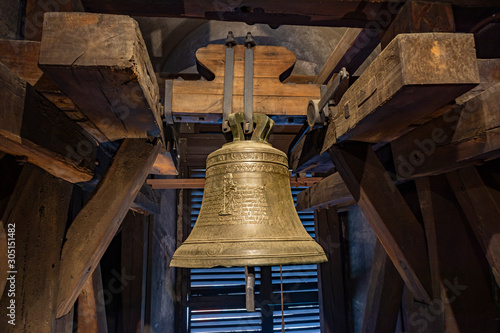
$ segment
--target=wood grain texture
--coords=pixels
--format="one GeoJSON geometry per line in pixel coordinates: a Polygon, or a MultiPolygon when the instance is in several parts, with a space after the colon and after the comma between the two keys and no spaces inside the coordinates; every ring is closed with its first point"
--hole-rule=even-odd
{"type": "Polygon", "coordinates": [[[130,17],[84,13],[46,13],[44,19],[44,29],[40,53],[39,66],[95,125],[110,141],[126,138],[143,138],[151,136],[160,136],[162,132],[162,125],[160,117],[162,107],[159,102],[159,89],[149,56],[137,22],[130,17]]]}
{"type": "Polygon", "coordinates": [[[297,194],[297,202],[296,207],[297,211],[310,211],[319,208],[323,208],[327,206],[334,206],[344,204],[353,200],[352,196],[345,184],[340,175],[337,172],[324,178],[318,183],[308,188],[297,194]]]}
{"type": "Polygon", "coordinates": [[[0,150],[15,156],[26,156],[28,162],[39,166],[55,176],[73,183],[78,182],[84,182],[92,179],[95,165],[95,142],[76,124],[55,108],[53,104],[37,93],[33,87],[10,71],[7,67],[0,63],[0,150]]]}
{"type": "Polygon", "coordinates": [[[336,113],[341,114],[329,127],[322,151],[326,151],[336,141],[353,140],[375,143],[391,141],[410,130],[411,124],[432,113],[480,83],[472,34],[423,33],[421,34],[400,34],[388,45],[363,73],[357,81],[349,88],[336,108],[336,113]],[[344,117],[345,110],[349,110],[349,118],[344,117]]]}
{"type": "Polygon", "coordinates": [[[108,332],[107,328],[104,295],[100,266],[99,263],[90,277],[87,280],[78,298],[77,309],[77,333],[85,333],[89,332],[102,333],[106,333],[108,332]]]}
{"type": "Polygon", "coordinates": [[[66,240],[61,257],[61,272],[58,297],[57,316],[60,317],[64,315],[70,310],[81,291],[85,282],[92,273],[119,227],[131,204],[144,182],[160,148],[158,143],[149,143],[142,139],[128,139],[123,142],[113,160],[111,165],[106,174],[94,191],[92,196],[72,223],[66,235],[66,240]]]}
{"type": "MultiPolygon", "coordinates": [[[[21,332],[35,332],[48,333],[54,331],[56,316],[56,298],[58,287],[58,278],[60,271],[60,255],[64,237],[72,188],[72,184],[57,178],[37,167],[29,164],[24,166],[22,173],[18,180],[16,188],[11,198],[6,211],[3,216],[2,221],[7,228],[15,227],[16,257],[15,267],[11,270],[16,271],[15,278],[15,298],[9,297],[6,292],[0,301],[0,306],[5,310],[10,303],[11,299],[15,300],[16,311],[15,326],[8,324],[7,317],[0,321],[0,331],[8,333],[21,332]]],[[[10,285],[6,285],[6,291],[10,290],[10,285]]]]}

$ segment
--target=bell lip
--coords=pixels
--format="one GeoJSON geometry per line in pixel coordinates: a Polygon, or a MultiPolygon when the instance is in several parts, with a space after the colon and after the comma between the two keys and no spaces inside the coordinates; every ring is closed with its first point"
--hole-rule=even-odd
{"type": "Polygon", "coordinates": [[[212,258],[208,259],[204,257],[194,258],[172,258],[169,267],[186,268],[204,268],[227,267],[245,267],[270,266],[312,264],[320,264],[328,261],[328,260],[325,254],[317,253],[294,257],[273,257],[265,258],[267,257],[251,258],[226,258],[228,259],[212,258]]]}

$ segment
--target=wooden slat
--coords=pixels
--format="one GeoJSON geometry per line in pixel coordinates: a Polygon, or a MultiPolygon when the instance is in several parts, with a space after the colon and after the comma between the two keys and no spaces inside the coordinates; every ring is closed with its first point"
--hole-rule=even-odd
{"type": "Polygon", "coordinates": [[[493,188],[491,183],[485,183],[475,166],[470,166],[446,174],[448,179],[477,239],[491,267],[494,277],[500,286],[500,242],[496,235],[500,233],[500,227],[498,223],[500,220],[500,197],[497,190],[493,188]]]}
{"type": "Polygon", "coordinates": [[[480,82],[476,60],[473,35],[469,34],[425,33],[423,34],[402,34],[397,36],[380,54],[363,73],[357,81],[349,88],[336,108],[339,116],[329,125],[322,152],[326,150],[337,141],[352,140],[374,143],[390,141],[409,131],[412,124],[429,115],[475,86],[480,82]]]}
{"type": "Polygon", "coordinates": [[[160,118],[161,108],[159,101],[159,87],[137,22],[130,17],[82,13],[46,13],[44,17],[44,27],[39,62],[40,67],[93,123],[111,140],[126,138],[144,138],[150,136],[159,136],[162,131],[162,123],[160,118]]]}
{"type": "Polygon", "coordinates": [[[404,284],[398,272],[390,259],[381,243],[377,240],[374,253],[374,257],[370,275],[366,305],[364,313],[363,324],[361,332],[366,333],[392,333],[395,331],[401,303],[401,298],[404,284]]]}
{"type": "Polygon", "coordinates": [[[107,333],[107,328],[105,308],[104,293],[102,281],[100,265],[98,264],[91,276],[89,276],[78,298],[77,313],[77,333],[95,332],[96,333],[107,333]]]}
{"type": "Polygon", "coordinates": [[[297,194],[297,202],[296,207],[297,211],[310,211],[318,208],[324,208],[328,205],[333,206],[344,204],[353,200],[352,196],[345,184],[340,175],[337,172],[324,178],[318,183],[307,189],[297,194]]]}
{"type": "Polygon", "coordinates": [[[58,288],[58,277],[60,270],[60,255],[64,237],[72,188],[72,184],[61,180],[33,165],[25,165],[2,220],[6,228],[15,228],[15,262],[9,270],[16,272],[11,274],[15,280],[13,288],[8,284],[0,301],[1,308],[6,309],[11,304],[11,300],[15,300],[15,319],[7,316],[7,310],[2,310],[5,316],[0,322],[0,331],[8,333],[19,332],[53,332],[55,327],[56,311],[56,292],[58,288]],[[10,319],[14,319],[14,325],[7,323],[10,319]]]}
{"type": "Polygon", "coordinates": [[[433,291],[433,299],[425,313],[414,316],[414,322],[426,319],[436,325],[430,332],[494,332],[496,327],[489,268],[487,262],[480,252],[473,234],[469,232],[469,227],[457,201],[447,181],[445,176],[425,177],[416,181],[427,239],[433,291]]]}
{"type": "Polygon", "coordinates": [[[33,87],[10,71],[7,67],[0,63],[0,150],[16,156],[25,156],[28,162],[39,166],[54,175],[70,182],[84,182],[92,179],[95,165],[95,142],[77,125],[58,110],[47,100],[38,94],[33,87]]]}
{"type": "Polygon", "coordinates": [[[429,268],[426,253],[425,235],[423,229],[406,203],[369,144],[352,142],[333,146],[329,151],[332,159],[339,173],[391,259],[406,284],[418,301],[430,302],[429,268]]]}
{"type": "Polygon", "coordinates": [[[352,332],[352,319],[349,315],[350,312],[349,307],[347,283],[347,259],[344,244],[342,225],[335,207],[315,211],[316,240],[321,245],[329,261],[318,265],[319,303],[320,305],[321,333],[338,332],[352,332]]]}
{"type": "Polygon", "coordinates": [[[404,179],[429,175],[435,175],[454,170],[478,160],[491,159],[500,156],[500,116],[500,82],[461,105],[454,106],[453,110],[433,120],[392,142],[391,146],[393,154],[398,178],[404,179]]]}
{"type": "MultiPolygon", "coordinates": [[[[152,186],[153,189],[199,189],[204,188],[205,182],[205,178],[188,178],[182,179],[147,179],[146,182],[147,184],[152,186]]],[[[311,186],[319,182],[322,179],[319,177],[290,177],[290,187],[300,187],[311,186]]]]}
{"type": "Polygon", "coordinates": [[[69,311],[80,292],[86,280],[92,273],[107,247],[113,238],[137,193],[144,182],[160,148],[159,143],[151,144],[142,139],[127,139],[121,145],[108,171],[95,190],[93,195],[72,223],[66,235],[66,240],[61,257],[61,273],[58,297],[57,316],[61,317],[69,311]]]}

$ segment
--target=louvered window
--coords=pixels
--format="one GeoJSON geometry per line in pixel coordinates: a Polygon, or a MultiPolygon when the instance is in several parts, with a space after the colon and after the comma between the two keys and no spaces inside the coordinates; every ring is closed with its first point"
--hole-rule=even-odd
{"type": "MultiPolygon", "coordinates": [[[[200,269],[191,269],[187,305],[188,321],[187,325],[189,333],[262,332],[281,332],[281,318],[280,267],[262,268],[256,268],[256,279],[255,286],[256,312],[246,312],[245,307],[245,271],[243,267],[200,269]],[[261,303],[261,294],[268,290],[266,299],[271,300],[271,304],[266,305],[261,303]]],[[[318,288],[317,265],[282,266],[284,298],[284,319],[286,332],[307,333],[320,332],[320,325],[318,299],[318,288]]],[[[191,190],[191,229],[194,225],[200,210],[203,194],[203,190],[191,190]]],[[[299,213],[302,223],[310,235],[314,238],[314,213],[299,213]]],[[[191,177],[204,177],[204,170],[193,170],[191,177]]],[[[298,193],[303,189],[294,188],[292,191],[294,202],[298,193]]]]}

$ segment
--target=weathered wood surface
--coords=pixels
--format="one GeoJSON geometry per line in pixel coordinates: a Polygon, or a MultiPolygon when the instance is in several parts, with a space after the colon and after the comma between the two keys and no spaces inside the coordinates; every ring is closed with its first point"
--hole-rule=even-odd
{"type": "Polygon", "coordinates": [[[315,212],[316,241],[321,245],[327,256],[329,262],[318,264],[318,271],[319,299],[320,305],[321,333],[338,332],[352,332],[352,322],[349,298],[348,299],[347,276],[347,256],[343,234],[342,225],[335,207],[324,209],[315,212]]]}
{"type": "Polygon", "coordinates": [[[440,176],[420,178],[416,181],[427,239],[433,294],[433,300],[424,313],[414,316],[414,322],[423,323],[418,326],[427,329],[426,320],[429,327],[433,321],[436,326],[429,332],[495,332],[496,328],[489,267],[487,262],[478,248],[479,247],[470,230],[464,215],[444,175],[440,176]]]}
{"type": "Polygon", "coordinates": [[[2,220],[7,229],[15,227],[15,262],[9,270],[17,272],[8,274],[15,277],[15,296],[9,295],[11,287],[9,282],[0,301],[3,314],[7,314],[7,308],[15,299],[15,326],[8,323],[11,318],[5,316],[0,322],[0,331],[8,333],[15,332],[53,332],[56,318],[56,296],[58,288],[58,277],[60,270],[60,255],[64,237],[72,188],[71,184],[55,177],[35,166],[29,164],[24,166],[23,170],[2,220]]]}
{"type": "Polygon", "coordinates": [[[442,3],[440,2],[434,3],[426,1],[407,1],[400,10],[383,35],[381,39],[382,50],[394,39],[396,35],[404,33],[416,33],[439,32],[455,32],[455,22],[452,7],[450,3],[442,3]]]}
{"type": "Polygon", "coordinates": [[[365,143],[352,142],[335,145],[328,151],[338,171],[352,195],[373,229],[402,278],[417,300],[430,303],[430,291],[429,270],[424,231],[397,188],[369,144],[365,143]]]}
{"type": "Polygon", "coordinates": [[[324,178],[319,182],[297,194],[297,202],[296,207],[297,211],[310,211],[319,208],[324,208],[328,205],[331,206],[335,206],[347,203],[354,200],[350,192],[338,172],[324,178]]]}
{"type": "Polygon", "coordinates": [[[92,196],[72,223],[66,235],[66,240],[61,257],[61,272],[57,306],[57,316],[60,317],[64,315],[70,310],[83,287],[84,283],[92,273],[119,227],[131,204],[144,182],[160,148],[158,143],[149,143],[142,139],[126,139],[121,145],[108,171],[95,190],[92,196]]]}
{"type": "Polygon", "coordinates": [[[311,171],[309,172],[326,173],[334,167],[327,152],[321,152],[327,130],[327,127],[320,128],[311,130],[305,135],[301,139],[292,150],[289,157],[289,164],[291,169],[296,173],[311,171]]]}
{"type": "MultiPolygon", "coordinates": [[[[301,115],[305,117],[309,100],[320,98],[320,89],[318,85],[302,84],[283,84],[280,80],[280,76],[285,72],[289,71],[296,62],[295,54],[283,47],[263,46],[254,46],[254,79],[253,88],[254,112],[270,115],[301,115]]],[[[212,81],[186,81],[174,80],[172,91],[172,112],[176,121],[182,121],[182,116],[193,116],[204,117],[216,114],[219,119],[222,115],[225,55],[226,45],[211,44],[206,47],[198,49],[196,55],[198,66],[216,76],[212,81]]],[[[244,46],[239,44],[235,48],[235,56],[233,82],[233,99],[232,112],[243,112],[244,80],[244,46]]]]}
{"type": "Polygon", "coordinates": [[[485,254],[498,285],[500,285],[500,241],[497,235],[500,234],[500,227],[498,223],[500,220],[500,196],[498,190],[494,185],[494,180],[488,179],[488,183],[484,181],[476,167],[469,166],[446,174],[452,188],[459,202],[482,249],[485,254]]]}
{"type": "Polygon", "coordinates": [[[78,126],[56,108],[47,100],[36,92],[32,86],[12,73],[7,67],[0,63],[0,150],[16,156],[25,156],[28,162],[39,166],[54,175],[70,182],[83,182],[92,179],[95,165],[95,142],[78,126]]]}
{"type": "Polygon", "coordinates": [[[87,280],[78,298],[77,309],[77,333],[85,333],[89,332],[102,333],[108,333],[106,319],[104,293],[102,281],[100,265],[98,264],[90,277],[87,280]]]}
{"type": "Polygon", "coordinates": [[[500,82],[479,94],[462,105],[457,105],[449,112],[417,128],[391,143],[398,179],[404,179],[429,175],[435,175],[454,170],[478,160],[487,160],[500,156],[500,82]]]}
{"type": "Polygon", "coordinates": [[[55,330],[55,332],[60,333],[73,333],[74,331],[74,308],[72,308],[68,314],[60,318],[56,319],[55,330]]]}
{"type": "Polygon", "coordinates": [[[44,27],[39,62],[40,67],[96,126],[111,141],[124,138],[143,138],[151,136],[161,136],[162,124],[160,117],[162,107],[159,101],[159,89],[149,56],[137,22],[130,17],[84,13],[46,13],[44,17],[44,27]]]}
{"type": "Polygon", "coordinates": [[[395,332],[401,301],[404,283],[381,243],[377,240],[374,253],[374,257],[370,275],[370,279],[363,321],[362,333],[391,333],[395,332]]]}
{"type": "Polygon", "coordinates": [[[471,89],[480,82],[476,60],[473,34],[423,33],[421,34],[400,34],[388,45],[363,73],[357,81],[349,88],[336,108],[339,115],[328,127],[322,152],[326,151],[331,145],[338,141],[354,140],[374,143],[390,141],[409,131],[412,124],[420,121],[465,92],[471,89]]]}

